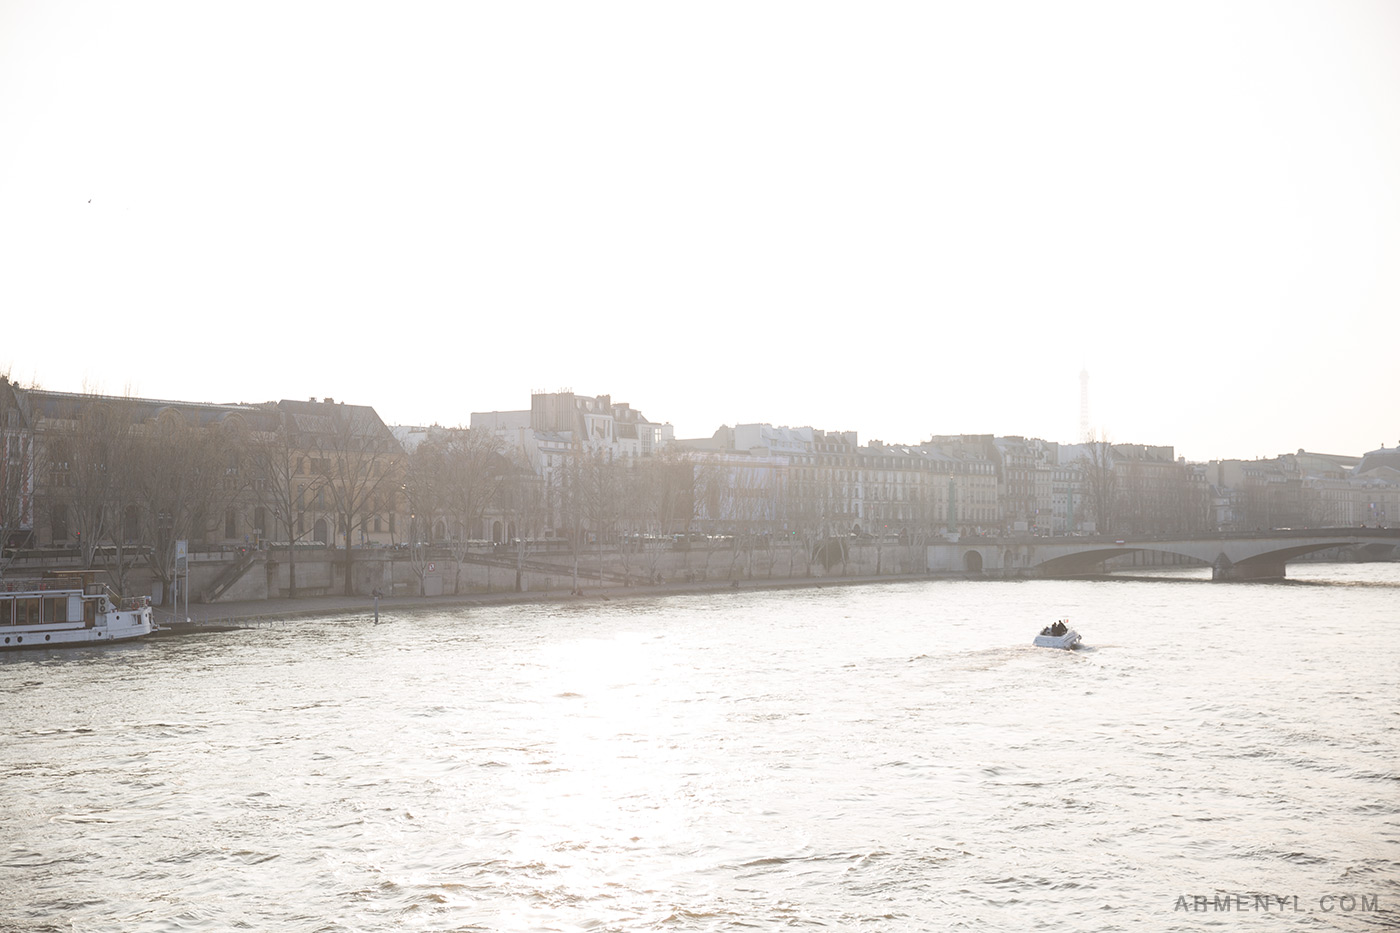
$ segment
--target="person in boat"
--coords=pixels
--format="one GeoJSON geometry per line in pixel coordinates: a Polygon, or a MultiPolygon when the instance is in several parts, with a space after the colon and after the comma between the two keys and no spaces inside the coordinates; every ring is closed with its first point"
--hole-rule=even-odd
{"type": "Polygon", "coordinates": [[[1062,621],[1057,620],[1051,627],[1050,634],[1057,637],[1066,633],[1066,627],[1062,621]]]}
{"type": "Polygon", "coordinates": [[[1047,626],[1043,628],[1039,634],[1042,636],[1049,636],[1052,634],[1051,630],[1051,626],[1047,626]]]}

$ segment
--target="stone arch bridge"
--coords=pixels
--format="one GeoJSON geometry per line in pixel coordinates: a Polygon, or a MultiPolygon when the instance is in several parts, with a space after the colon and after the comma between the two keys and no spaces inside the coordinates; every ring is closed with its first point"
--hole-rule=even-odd
{"type": "Polygon", "coordinates": [[[1189,536],[1110,536],[967,538],[954,542],[941,542],[928,545],[928,567],[931,572],[980,574],[1011,577],[1066,577],[1104,573],[1103,561],[1134,552],[1155,552],[1180,555],[1211,567],[1213,580],[1284,579],[1287,562],[1306,554],[1336,547],[1360,548],[1377,557],[1393,554],[1400,543],[1400,529],[1343,528],[1294,530],[1284,529],[1251,533],[1225,533],[1189,536]]]}

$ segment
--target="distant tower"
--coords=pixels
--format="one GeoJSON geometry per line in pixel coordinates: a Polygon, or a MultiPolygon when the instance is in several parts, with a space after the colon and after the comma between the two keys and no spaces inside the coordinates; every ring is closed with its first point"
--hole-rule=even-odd
{"type": "Polygon", "coordinates": [[[1082,442],[1087,443],[1093,441],[1090,425],[1089,402],[1089,375],[1086,367],[1081,369],[1080,379],[1081,387],[1080,414],[1080,434],[1082,442]]]}

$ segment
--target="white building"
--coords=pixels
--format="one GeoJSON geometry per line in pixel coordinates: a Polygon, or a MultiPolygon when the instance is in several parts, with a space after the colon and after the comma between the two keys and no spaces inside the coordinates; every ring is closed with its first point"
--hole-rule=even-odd
{"type": "Polygon", "coordinates": [[[495,432],[507,447],[521,452],[536,466],[548,466],[548,460],[540,461],[542,452],[557,453],[568,450],[602,453],[610,460],[654,455],[674,441],[673,427],[668,423],[655,423],[626,403],[614,403],[608,395],[593,397],[581,396],[569,391],[533,393],[530,410],[479,412],[471,413],[470,427],[495,432]]]}
{"type": "Polygon", "coordinates": [[[527,466],[540,479],[548,513],[544,535],[552,538],[562,533],[558,489],[561,479],[560,471],[570,457],[582,454],[601,457],[605,462],[626,462],[654,456],[675,442],[671,424],[653,422],[626,403],[614,403],[608,395],[589,397],[566,391],[532,393],[530,410],[471,412],[470,429],[492,432],[501,439],[505,456],[527,466]]]}

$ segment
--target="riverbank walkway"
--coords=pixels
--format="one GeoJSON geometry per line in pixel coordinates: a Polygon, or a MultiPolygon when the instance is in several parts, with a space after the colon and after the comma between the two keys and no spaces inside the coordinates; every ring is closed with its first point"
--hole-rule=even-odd
{"type": "MultiPolygon", "coordinates": [[[[826,576],[791,579],[785,578],[630,586],[582,586],[580,595],[564,589],[520,593],[516,592],[469,593],[424,597],[406,595],[384,596],[378,599],[379,614],[439,610],[447,608],[554,602],[586,603],[683,594],[731,592],[738,590],[772,590],[925,581],[934,577],[924,574],[868,576],[826,576]]],[[[239,627],[263,622],[338,615],[373,617],[377,600],[368,596],[325,595],[321,596],[190,604],[187,613],[183,605],[176,611],[164,606],[155,608],[155,621],[161,626],[175,631],[226,626],[239,627]]]]}

